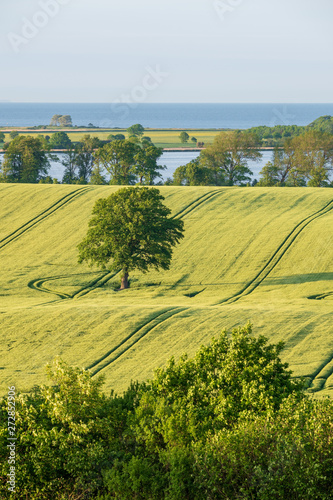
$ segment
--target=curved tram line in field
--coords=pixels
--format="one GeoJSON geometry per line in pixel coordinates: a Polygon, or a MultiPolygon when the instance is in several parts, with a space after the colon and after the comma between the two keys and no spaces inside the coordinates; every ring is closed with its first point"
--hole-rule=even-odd
{"type": "Polygon", "coordinates": [[[145,322],[138,327],[114,347],[100,358],[90,365],[86,367],[86,370],[95,368],[92,373],[92,377],[111,364],[124,354],[155,328],[159,326],[167,320],[187,310],[189,308],[179,307],[172,307],[161,311],[145,322]]]}
{"type": "Polygon", "coordinates": [[[119,270],[114,272],[105,272],[100,276],[91,281],[86,285],[82,287],[74,293],[70,294],[65,293],[47,286],[46,283],[54,281],[61,279],[66,279],[71,276],[85,276],[97,273],[84,273],[68,275],[56,276],[41,278],[33,280],[28,283],[28,287],[34,290],[51,294],[56,295],[61,299],[73,299],[81,297],[85,295],[95,289],[102,286],[119,273],[119,270]]]}
{"type": "Polygon", "coordinates": [[[197,198],[178,212],[171,218],[173,218],[181,216],[183,217],[187,215],[195,209],[207,201],[214,197],[218,195],[222,195],[223,191],[212,190],[205,194],[197,198]]]}
{"type": "Polygon", "coordinates": [[[84,187],[66,195],[53,204],[48,208],[24,224],[8,235],[4,238],[0,240],[0,249],[4,248],[5,246],[14,241],[26,232],[31,229],[39,223],[53,214],[58,210],[63,207],[69,203],[74,199],[78,197],[87,191],[93,189],[90,187],[84,187]]]}
{"type": "MultiPolygon", "coordinates": [[[[100,358],[86,368],[91,370],[91,369],[95,368],[92,373],[92,377],[111,364],[124,354],[155,328],[159,326],[167,320],[185,311],[190,308],[178,307],[172,307],[159,312],[150,319],[139,326],[118,344],[100,358]]],[[[185,216],[204,203],[217,195],[221,195],[223,193],[213,190],[199,197],[173,216],[174,217],[185,216]]]]}
{"type": "MultiPolygon", "coordinates": [[[[68,294],[54,288],[50,288],[46,283],[60,279],[65,279],[71,276],[77,276],[77,274],[73,275],[65,275],[40,278],[33,280],[28,283],[28,287],[35,290],[51,294],[58,296],[62,300],[78,298],[97,288],[102,286],[119,273],[119,270],[114,273],[106,272],[101,276],[87,285],[83,287],[77,292],[73,294],[68,294]]],[[[62,205],[58,206],[60,202],[69,196],[68,195],[60,200],[46,211],[30,221],[7,237],[14,235],[13,239],[19,236],[26,231],[69,201],[74,197],[71,193],[71,198],[62,203],[62,205]],[[22,229],[20,233],[17,232],[22,229]],[[49,211],[53,208],[52,212],[49,211]]],[[[222,193],[215,191],[210,191],[207,193],[199,197],[173,216],[186,215],[211,198],[222,193]]],[[[75,196],[88,189],[92,188],[84,188],[76,191],[75,196]]],[[[81,273],[86,275],[87,273],[81,273]]]]}
{"type": "MultiPolygon", "coordinates": [[[[311,384],[309,388],[310,392],[317,392],[326,388],[327,383],[329,378],[333,375],[333,355],[331,355],[329,359],[323,362],[316,371],[312,377],[308,377],[311,379],[311,384]]],[[[329,386],[333,386],[333,379],[329,385],[329,386]]]]}
{"type": "MultiPolygon", "coordinates": [[[[189,309],[188,307],[175,307],[162,310],[139,326],[119,343],[100,358],[85,369],[94,369],[92,373],[93,376],[111,364],[124,354],[154,329],[167,320],[189,309]]],[[[219,305],[230,304],[251,293],[255,290],[277,265],[302,231],[312,222],[318,218],[323,216],[333,210],[333,200],[321,209],[307,217],[297,224],[284,240],[255,278],[236,294],[216,304],[219,305]]],[[[30,288],[41,291],[58,295],[62,299],[72,299],[81,297],[96,288],[102,286],[119,272],[109,273],[104,274],[73,294],[67,294],[45,287],[46,282],[61,278],[67,278],[68,276],[53,277],[35,280],[29,283],[30,288]]],[[[199,197],[173,216],[186,216],[198,207],[215,196],[223,194],[223,192],[213,190],[199,197]]],[[[326,367],[332,364],[330,368],[325,370],[328,374],[325,378],[314,375],[313,381],[318,380],[320,388],[312,390],[320,390],[325,384],[327,379],[333,372],[333,358],[320,367],[318,374],[326,367]]],[[[308,298],[320,300],[328,297],[333,296],[333,292],[308,298]]]]}
{"type": "MultiPolygon", "coordinates": [[[[246,286],[234,295],[217,303],[216,305],[229,304],[237,301],[243,297],[248,295],[254,291],[271,272],[281,260],[285,254],[303,230],[313,221],[327,214],[333,210],[333,199],[321,209],[304,219],[294,227],[294,228],[287,236],[265,265],[252,281],[246,284],[246,286]]],[[[326,296],[308,297],[311,298],[326,298],[330,295],[333,295],[333,292],[326,294],[322,294],[326,296]]]]}

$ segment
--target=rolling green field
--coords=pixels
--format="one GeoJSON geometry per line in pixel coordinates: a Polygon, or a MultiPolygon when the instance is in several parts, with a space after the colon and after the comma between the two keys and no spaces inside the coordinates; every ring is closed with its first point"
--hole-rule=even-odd
{"type": "MultiPolygon", "coordinates": [[[[168,129],[146,129],[144,135],[149,136],[154,144],[158,147],[166,148],[179,147],[185,147],[192,148],[197,145],[189,140],[187,144],[182,144],[179,138],[180,130],[168,129]]],[[[102,140],[106,140],[109,135],[124,134],[128,139],[128,134],[125,129],[109,129],[105,130],[93,129],[86,129],[82,131],[77,131],[70,129],[64,129],[68,135],[72,142],[79,142],[86,134],[97,137],[102,140]]],[[[192,130],[186,129],[191,139],[194,136],[198,141],[202,142],[206,145],[213,142],[215,136],[222,131],[216,129],[208,130],[192,130]]],[[[58,130],[47,130],[34,131],[28,130],[19,133],[22,135],[28,135],[33,137],[37,137],[41,135],[51,135],[58,130]]],[[[10,141],[9,133],[5,133],[6,141],[10,141]]]]}
{"type": "Polygon", "coordinates": [[[0,251],[1,265],[0,274],[1,393],[5,392],[8,385],[16,385],[18,391],[24,391],[45,381],[44,366],[58,355],[70,364],[91,369],[94,374],[104,374],[106,378],[105,388],[121,391],[127,387],[131,379],[143,380],[152,375],[153,369],[164,364],[168,358],[187,352],[192,356],[201,344],[207,343],[222,330],[252,322],[255,334],[263,334],[273,342],[284,340],[286,344],[283,359],[288,362],[295,375],[307,377],[312,390],[318,395],[333,394],[333,190],[320,188],[268,188],[160,187],[166,204],[185,221],[185,237],[175,250],[171,268],[168,272],[132,273],[130,289],[118,292],[119,274],[104,272],[77,264],[77,245],[85,235],[95,199],[107,196],[118,188],[111,186],[28,185],[0,184],[1,208],[0,251]]]}

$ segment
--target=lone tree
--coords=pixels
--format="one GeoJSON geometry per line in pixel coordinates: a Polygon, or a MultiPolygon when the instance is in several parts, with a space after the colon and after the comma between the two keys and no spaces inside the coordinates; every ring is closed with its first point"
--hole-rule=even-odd
{"type": "Polygon", "coordinates": [[[179,136],[180,142],[183,143],[187,143],[189,139],[189,136],[187,132],[186,131],[182,131],[179,136]]]}
{"type": "Polygon", "coordinates": [[[128,134],[131,136],[137,136],[139,137],[143,135],[145,129],[144,128],[141,124],[137,124],[130,126],[127,130],[128,134]]]}
{"type": "Polygon", "coordinates": [[[72,119],[70,115],[62,115],[59,119],[59,125],[62,127],[72,127],[72,119]]]}
{"type": "Polygon", "coordinates": [[[59,119],[63,116],[59,114],[55,114],[51,119],[50,124],[50,126],[59,126],[59,119]]]}
{"type": "Polygon", "coordinates": [[[69,137],[65,132],[61,131],[59,131],[51,135],[50,139],[49,144],[52,149],[65,149],[71,147],[72,142],[71,141],[69,137]]]}
{"type": "Polygon", "coordinates": [[[10,132],[9,136],[12,140],[19,136],[19,133],[15,130],[14,130],[10,132]]]}
{"type": "Polygon", "coordinates": [[[129,287],[128,277],[130,271],[137,269],[145,273],[151,268],[169,270],[172,256],[172,248],[183,238],[184,224],[182,220],[168,217],[172,211],[161,202],[165,199],[156,188],[138,187],[121,188],[107,198],[97,200],[93,209],[93,217],[89,223],[89,228],[85,239],[78,245],[79,253],[79,263],[86,261],[91,266],[95,264],[105,269],[107,267],[114,270],[121,269],[121,290],[129,287]]]}

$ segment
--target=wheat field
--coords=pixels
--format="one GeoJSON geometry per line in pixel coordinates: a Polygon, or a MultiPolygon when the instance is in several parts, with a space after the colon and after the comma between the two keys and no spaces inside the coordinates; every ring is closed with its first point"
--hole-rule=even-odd
{"type": "Polygon", "coordinates": [[[333,394],[333,190],[314,188],[161,187],[160,191],[173,214],[182,218],[185,224],[185,237],[175,250],[170,271],[142,273],[134,272],[130,274],[131,285],[128,290],[119,291],[119,274],[77,264],[77,245],[85,235],[94,202],[99,198],[108,196],[118,188],[114,186],[35,185],[0,184],[1,207],[0,250],[0,279],[1,393],[5,392],[8,385],[15,385],[18,391],[28,391],[33,385],[46,382],[44,366],[58,356],[73,365],[90,369],[94,375],[105,375],[105,389],[120,392],[126,388],[131,380],[145,380],[172,356],[177,357],[183,353],[194,354],[200,345],[207,343],[223,329],[229,329],[251,321],[255,335],[263,334],[273,342],[283,340],[286,344],[281,358],[288,363],[295,376],[307,377],[310,390],[318,396],[333,394]]]}

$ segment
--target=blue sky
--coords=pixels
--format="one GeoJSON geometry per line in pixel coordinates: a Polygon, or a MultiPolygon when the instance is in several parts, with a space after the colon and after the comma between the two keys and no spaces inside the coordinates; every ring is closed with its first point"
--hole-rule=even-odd
{"type": "Polygon", "coordinates": [[[331,26],[333,15],[333,1],[327,0],[121,0],[5,0],[0,21],[2,75],[0,81],[0,100],[35,102],[107,102],[131,100],[138,102],[332,102],[333,75],[332,54],[333,32],[331,26]]]}

